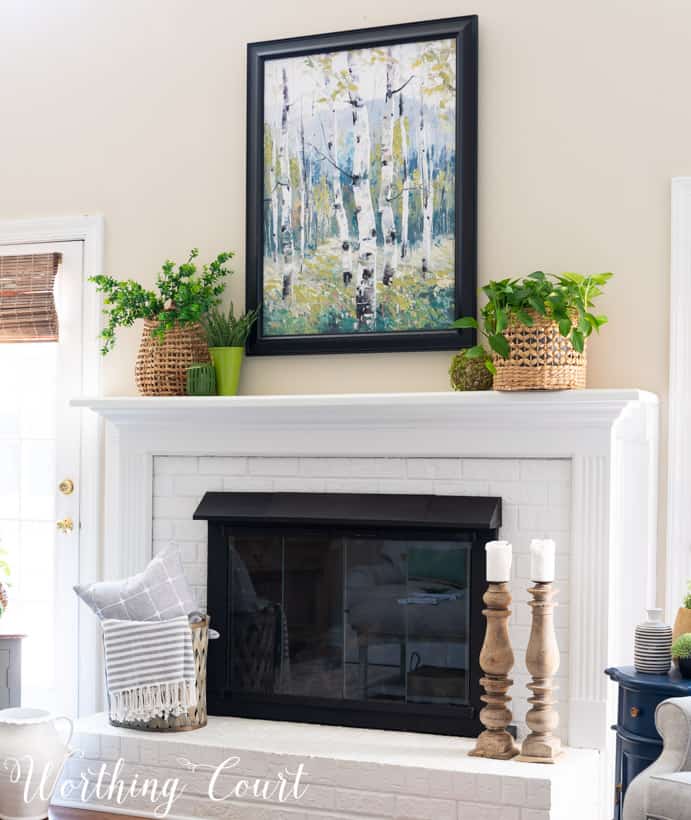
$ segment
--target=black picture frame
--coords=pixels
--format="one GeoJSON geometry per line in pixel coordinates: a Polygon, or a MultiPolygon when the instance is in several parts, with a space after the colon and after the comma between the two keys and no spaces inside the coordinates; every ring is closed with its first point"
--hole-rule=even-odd
{"type": "MultiPolygon", "coordinates": [[[[454,38],[456,42],[456,138],[455,231],[455,316],[476,315],[477,259],[477,145],[478,19],[475,14],[460,17],[253,43],[248,44],[247,92],[246,261],[246,304],[248,311],[260,308],[263,300],[264,194],[264,73],[267,60],[428,40],[454,38]]],[[[432,330],[302,335],[298,336],[264,336],[261,318],[253,327],[247,345],[248,355],[276,355],[439,350],[450,350],[475,345],[475,330],[432,330]]]]}

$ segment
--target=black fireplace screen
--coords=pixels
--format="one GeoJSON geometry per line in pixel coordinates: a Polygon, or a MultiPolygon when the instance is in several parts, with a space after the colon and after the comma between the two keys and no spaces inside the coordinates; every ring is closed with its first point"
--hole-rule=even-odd
{"type": "Polygon", "coordinates": [[[474,735],[479,729],[479,651],[482,639],[481,596],[484,589],[484,542],[496,536],[500,506],[497,499],[459,499],[413,496],[341,496],[257,494],[208,493],[194,517],[209,520],[209,613],[221,636],[209,649],[209,701],[210,713],[474,735]]]}

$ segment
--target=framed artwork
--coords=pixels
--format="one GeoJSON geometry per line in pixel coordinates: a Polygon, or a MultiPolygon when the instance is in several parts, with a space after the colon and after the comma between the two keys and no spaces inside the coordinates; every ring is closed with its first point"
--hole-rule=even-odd
{"type": "Polygon", "coordinates": [[[459,315],[476,315],[477,19],[471,16],[250,44],[248,48],[247,308],[262,310],[247,347],[250,354],[279,354],[453,349],[474,343],[474,332],[449,329],[459,315]]]}

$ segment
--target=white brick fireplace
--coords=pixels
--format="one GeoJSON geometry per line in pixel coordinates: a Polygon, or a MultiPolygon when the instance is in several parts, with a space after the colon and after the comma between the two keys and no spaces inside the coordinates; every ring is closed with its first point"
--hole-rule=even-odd
{"type": "MultiPolygon", "coordinates": [[[[532,537],[552,537],[557,541],[559,602],[556,624],[562,662],[558,683],[563,736],[568,745],[603,752],[603,771],[609,777],[610,724],[615,702],[602,671],[608,665],[630,660],[633,628],[647,602],[653,601],[657,500],[657,399],[650,394],[631,390],[527,394],[431,394],[84,400],[74,403],[95,410],[107,419],[104,575],[113,578],[140,570],[156,548],[173,540],[181,545],[188,575],[203,602],[206,594],[206,525],[190,518],[203,494],[209,490],[390,493],[500,496],[503,502],[502,536],[513,542],[515,550],[511,635],[516,653],[514,714],[520,726],[527,708],[524,654],[530,627],[527,590],[530,581],[527,548],[532,537]]],[[[518,778],[527,767],[514,763],[518,778]]]]}
{"type": "Polygon", "coordinates": [[[514,543],[515,556],[512,589],[515,602],[510,631],[517,660],[513,712],[521,733],[528,706],[527,673],[524,660],[530,629],[530,613],[527,590],[530,585],[528,545],[532,537],[553,537],[558,543],[557,578],[561,589],[555,619],[562,663],[558,679],[562,739],[568,743],[569,585],[571,462],[567,459],[517,459],[401,458],[165,456],[153,456],[153,543],[155,552],[174,541],[181,547],[189,582],[194,585],[199,604],[206,607],[206,522],[192,522],[192,516],[204,493],[213,490],[240,491],[388,493],[502,497],[503,521],[501,536],[514,543]]]}

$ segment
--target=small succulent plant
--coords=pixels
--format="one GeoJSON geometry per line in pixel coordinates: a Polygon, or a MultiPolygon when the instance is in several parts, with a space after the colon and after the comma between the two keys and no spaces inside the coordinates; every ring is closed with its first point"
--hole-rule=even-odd
{"type": "Polygon", "coordinates": [[[691,633],[686,633],[677,638],[672,647],[672,656],[675,658],[684,659],[691,658],[691,633]]]}

